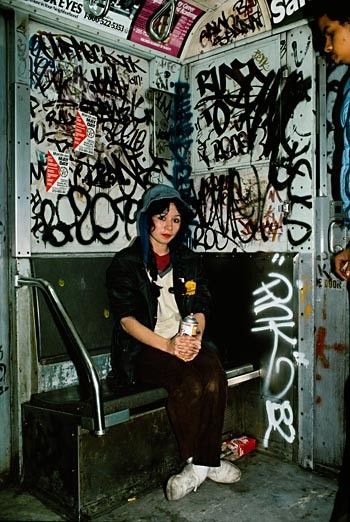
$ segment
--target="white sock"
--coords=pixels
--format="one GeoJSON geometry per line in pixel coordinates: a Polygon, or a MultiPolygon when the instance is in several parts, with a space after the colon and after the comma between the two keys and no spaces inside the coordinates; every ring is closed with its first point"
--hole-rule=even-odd
{"type": "Polygon", "coordinates": [[[201,483],[206,479],[209,469],[209,467],[207,466],[198,465],[192,464],[193,468],[201,483]]]}

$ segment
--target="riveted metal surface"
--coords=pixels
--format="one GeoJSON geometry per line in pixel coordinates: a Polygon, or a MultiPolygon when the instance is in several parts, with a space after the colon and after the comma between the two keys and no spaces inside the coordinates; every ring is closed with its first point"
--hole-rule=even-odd
{"type": "Polygon", "coordinates": [[[77,416],[70,414],[50,411],[24,404],[23,412],[24,454],[24,482],[29,489],[71,519],[89,518],[121,504],[130,498],[156,487],[160,487],[170,474],[176,470],[179,464],[177,446],[164,408],[149,412],[145,415],[136,416],[125,423],[116,425],[106,430],[105,436],[97,437],[86,430],[79,427],[77,416]]]}

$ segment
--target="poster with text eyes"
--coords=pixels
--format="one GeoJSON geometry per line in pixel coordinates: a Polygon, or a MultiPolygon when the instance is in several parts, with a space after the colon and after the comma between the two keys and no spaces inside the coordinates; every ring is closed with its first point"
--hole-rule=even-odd
{"type": "Polygon", "coordinates": [[[98,13],[97,9],[100,4],[103,5],[103,2],[97,2],[93,0],[85,3],[91,6],[90,11],[85,9],[83,0],[54,0],[49,2],[46,0],[27,0],[26,4],[34,6],[46,11],[52,15],[58,15],[80,24],[111,33],[119,38],[127,38],[130,26],[133,18],[138,8],[138,4],[127,0],[114,0],[105,15],[101,17],[94,16],[94,12],[98,13]]]}

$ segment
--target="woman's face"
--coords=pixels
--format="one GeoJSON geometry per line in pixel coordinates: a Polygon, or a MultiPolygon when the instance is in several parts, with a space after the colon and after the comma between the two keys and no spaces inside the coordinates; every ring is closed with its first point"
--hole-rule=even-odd
{"type": "Polygon", "coordinates": [[[317,21],[321,32],[325,38],[325,42],[324,51],[330,54],[333,61],[337,64],[350,64],[350,23],[341,23],[336,20],[332,20],[326,15],[324,15],[317,21]]]}
{"type": "Polygon", "coordinates": [[[167,251],[168,244],[176,236],[180,229],[181,225],[181,216],[175,204],[170,202],[169,208],[158,214],[152,216],[152,224],[150,232],[150,241],[153,248],[156,252],[161,251],[167,251]]]}

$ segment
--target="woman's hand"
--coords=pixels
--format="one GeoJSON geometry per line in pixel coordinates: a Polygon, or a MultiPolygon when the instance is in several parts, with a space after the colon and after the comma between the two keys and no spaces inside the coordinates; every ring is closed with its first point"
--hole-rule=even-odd
{"type": "Polygon", "coordinates": [[[186,362],[192,361],[196,357],[199,352],[201,348],[201,342],[199,334],[198,336],[177,335],[170,340],[170,353],[177,357],[186,362]]]}

